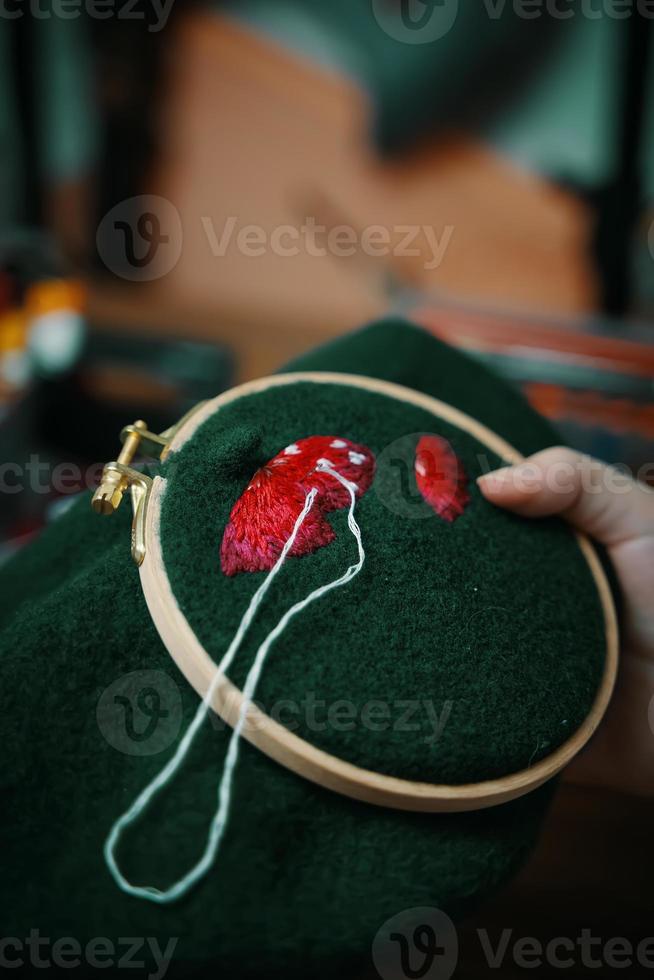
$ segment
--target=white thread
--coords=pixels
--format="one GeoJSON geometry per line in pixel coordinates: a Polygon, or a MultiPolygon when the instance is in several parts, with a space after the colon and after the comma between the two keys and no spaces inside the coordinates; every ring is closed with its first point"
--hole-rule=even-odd
{"type": "Polygon", "coordinates": [[[337,579],[316,589],[289,609],[259,647],[245,682],[238,719],[231,735],[218,792],[218,808],[212,820],[203,856],[186,874],[165,891],[151,886],[136,886],[127,881],[118,867],[114,853],[123,831],[141,814],[155,795],[178,770],[190,747],[197,731],[207,715],[219,680],[230,665],[266,593],[283,564],[314,501],[318,491],[314,488],[307,494],[304,507],[277,561],[253,596],[230,645],[217,667],[215,675],[189,727],[173,756],[152,781],[144,788],[130,807],[113,825],[104,846],[104,857],[112,877],[124,892],[162,905],[180,899],[209,870],[215,859],[228,819],[234,771],[238,757],[241,733],[270,647],[298,612],[333,589],[348,583],[362,568],[365,558],[360,529],[354,517],[357,486],[340,475],[326,459],[319,459],[315,471],[329,473],[349,491],[348,527],[357,541],[358,561],[337,579]]]}

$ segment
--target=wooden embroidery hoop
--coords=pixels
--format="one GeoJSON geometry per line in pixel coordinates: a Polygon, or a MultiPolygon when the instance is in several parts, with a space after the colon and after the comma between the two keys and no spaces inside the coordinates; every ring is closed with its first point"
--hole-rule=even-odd
{"type": "MultiPolygon", "coordinates": [[[[242,736],[278,763],[316,784],[361,801],[395,809],[429,812],[453,812],[480,809],[500,804],[532,791],[562,770],[592,737],[606,710],[613,690],[618,664],[618,630],[616,613],[609,585],[593,545],[584,534],[574,532],[598,589],[604,616],[606,643],[606,657],[603,675],[590,713],[575,733],[549,756],[527,769],[488,781],[458,785],[433,784],[411,781],[360,768],[320,749],[289,731],[253,705],[249,709],[242,736]]],[[[210,416],[235,400],[274,388],[302,382],[345,385],[391,397],[425,410],[467,432],[510,464],[522,461],[522,455],[482,423],[436,398],[390,382],[354,375],[325,372],[298,372],[259,379],[236,387],[207,402],[181,422],[165,452],[178,451],[210,416]]],[[[151,617],[170,655],[196,691],[203,699],[215,674],[215,663],[200,643],[175,600],[165,568],[159,534],[161,508],[166,480],[155,476],[149,496],[145,518],[145,556],[140,566],[141,583],[151,617]]],[[[229,726],[235,726],[242,703],[242,692],[224,675],[217,685],[211,707],[229,726]]]]}

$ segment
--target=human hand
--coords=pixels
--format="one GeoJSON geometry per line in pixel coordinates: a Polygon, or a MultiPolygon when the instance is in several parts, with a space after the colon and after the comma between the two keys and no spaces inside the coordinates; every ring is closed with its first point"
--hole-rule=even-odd
{"type": "Polygon", "coordinates": [[[535,518],[558,514],[605,546],[615,568],[623,593],[622,652],[615,692],[605,718],[585,751],[568,767],[567,776],[574,781],[632,793],[654,795],[654,491],[621,470],[563,447],[554,447],[538,453],[516,466],[502,468],[479,478],[478,483],[482,493],[490,502],[524,516],[535,518]]]}

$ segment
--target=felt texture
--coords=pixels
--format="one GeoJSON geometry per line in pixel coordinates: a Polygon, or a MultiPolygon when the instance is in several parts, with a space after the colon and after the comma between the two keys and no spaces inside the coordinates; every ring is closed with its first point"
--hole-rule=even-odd
{"type": "MultiPolygon", "coordinates": [[[[0,918],[4,936],[28,937],[31,928],[55,937],[157,937],[162,946],[178,936],[168,976],[333,976],[355,977],[370,968],[370,946],[383,921],[405,908],[433,904],[458,917],[500,886],[526,860],[553,787],[491,810],[455,815],[420,815],[381,809],[346,799],[296,777],[244,743],[235,781],[233,811],[216,867],[184,901],[164,908],[123,895],[110,879],[100,851],[110,825],[167,759],[197,705],[197,697],[174,666],[151,623],[129,553],[129,508],[106,520],[93,515],[86,497],[0,572],[0,743],[3,747],[1,833],[3,858],[0,918]],[[128,705],[113,694],[127,674],[148,670],[148,683],[167,715],[156,715],[159,752],[148,754],[150,742],[125,738],[128,705]]],[[[413,643],[430,632],[425,620],[402,641],[392,627],[381,630],[380,600],[388,598],[393,614],[407,620],[406,608],[424,603],[424,582],[410,572],[411,591],[402,602],[399,578],[410,571],[400,550],[408,541],[439,563],[439,581],[429,593],[429,606],[454,640],[458,586],[465,590],[465,613],[476,610],[469,587],[481,589],[480,610],[487,599],[479,556],[448,544],[458,527],[468,547],[488,547],[473,515],[440,527],[436,519],[391,521],[372,488],[358,505],[369,556],[357,601],[378,612],[367,622],[379,651],[361,628],[347,638],[358,669],[357,697],[380,686],[378,675],[388,672],[383,695],[398,681],[413,695],[443,697],[445,645],[434,637],[428,670],[422,645],[404,680],[390,651],[411,662],[413,643]],[[386,567],[379,557],[388,545],[371,517],[391,528],[394,560],[386,567]]],[[[571,720],[580,717],[599,664],[596,622],[587,583],[576,586],[590,616],[573,634],[587,646],[588,658],[553,664],[541,682],[538,726],[510,703],[517,690],[528,691],[538,650],[528,639],[536,621],[542,629],[551,588],[571,585],[568,567],[554,570],[552,549],[576,564],[566,536],[555,528],[532,532],[544,550],[527,565],[519,522],[489,514],[488,518],[518,548],[520,587],[510,598],[510,609],[520,615],[520,594],[534,602],[529,579],[543,563],[558,575],[528,620],[527,642],[519,643],[523,659],[504,702],[505,726],[482,710],[485,691],[476,671],[460,663],[469,690],[454,692],[474,702],[458,731],[471,734],[479,720],[497,734],[496,745],[456,745],[457,773],[523,763],[539,732],[551,741],[560,709],[571,720]]],[[[477,364],[401,321],[380,323],[294,362],[297,370],[338,370],[389,378],[435,395],[477,416],[526,453],[555,441],[552,430],[510,389],[477,364]]],[[[215,718],[204,729],[179,777],[128,835],[119,859],[130,880],[165,885],[188,868],[201,852],[229,733],[215,718]]],[[[295,429],[289,440],[314,433],[319,419],[343,437],[365,425],[403,427],[390,407],[348,398],[335,418],[337,392],[330,390],[302,417],[298,400],[278,405],[280,416],[255,420],[251,404],[229,436],[232,462],[227,466],[224,447],[213,447],[211,458],[225,490],[241,491],[262,453],[282,448],[281,428],[295,429]]],[[[274,651],[264,677],[268,699],[309,689],[340,690],[356,682],[353,673],[306,621],[274,651]]],[[[440,747],[436,757],[415,750],[415,737],[358,739],[313,732],[343,754],[399,774],[456,773],[440,747]]],[[[339,512],[329,518],[338,534],[335,543],[306,558],[291,559],[275,602],[286,607],[300,571],[303,590],[351,557],[351,547],[339,512]]],[[[221,533],[235,495],[219,501],[201,492],[198,514],[211,513],[202,546],[218,566],[221,533]]],[[[512,624],[485,614],[479,633],[506,682],[503,658],[518,656],[500,637],[512,624]]],[[[225,579],[237,590],[222,611],[219,630],[229,633],[260,573],[225,579]]],[[[469,623],[456,649],[483,670],[485,662],[469,623]]],[[[475,473],[471,441],[443,426],[437,431],[452,437],[475,473]]],[[[213,614],[218,612],[215,572],[202,587],[213,614]]],[[[151,716],[134,701],[134,727],[143,732],[151,716]]],[[[185,553],[171,528],[164,532],[165,549],[185,553]]],[[[198,484],[176,505],[187,515],[198,484]]],[[[492,575],[508,576],[506,550],[492,575]]],[[[343,589],[332,598],[339,615],[347,598],[343,589]]],[[[175,483],[187,487],[178,454],[175,483]]],[[[470,510],[482,504],[473,486],[470,510]]],[[[323,623],[329,601],[315,613],[323,623]]],[[[166,502],[171,517],[178,492],[166,502]]],[[[388,438],[377,429],[377,449],[388,438]]]]}
{"type": "MultiPolygon", "coordinates": [[[[358,500],[356,509],[367,557],[360,575],[346,588],[335,590],[295,618],[273,647],[257,691],[256,702],[307,741],[354,764],[394,776],[428,782],[465,783],[495,778],[524,769],[553,751],[572,734],[590,711],[604,663],[604,628],[597,588],[571,529],[560,520],[529,521],[494,507],[483,498],[474,478],[502,461],[476,439],[425,411],[385,396],[338,385],[296,383],[231,402],[204,423],[189,443],[162,467],[167,483],[160,521],[163,556],[174,595],[196,635],[215,661],[220,659],[265,571],[226,577],[217,556],[231,509],[256,470],[287,445],[312,434],[328,434],[364,444],[376,455],[378,469],[371,489],[358,500]],[[419,434],[432,431],[448,439],[469,477],[470,504],[454,524],[441,520],[420,496],[412,469],[419,434]]],[[[257,648],[290,605],[343,572],[356,555],[343,510],[328,515],[337,540],[309,556],[288,559],[228,674],[241,688],[257,648]]]]}

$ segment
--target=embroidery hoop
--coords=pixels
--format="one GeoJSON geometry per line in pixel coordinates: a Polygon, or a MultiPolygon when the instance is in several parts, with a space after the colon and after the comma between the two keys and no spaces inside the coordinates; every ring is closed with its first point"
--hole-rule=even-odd
{"type": "MultiPolygon", "coordinates": [[[[394,809],[427,812],[456,812],[480,809],[503,803],[532,791],[561,771],[588,742],[605,714],[614,687],[618,663],[618,631],[616,611],[607,579],[592,542],[580,532],[573,531],[595,582],[603,610],[606,644],[604,672],[591,710],[581,726],[557,750],[533,766],[493,780],[458,785],[436,784],[407,780],[364,769],[328,753],[296,735],[251,704],[242,736],[279,764],[317,784],[357,800],[394,809]]],[[[233,401],[277,387],[304,382],[349,386],[383,395],[419,407],[465,431],[511,465],[525,458],[501,437],[475,419],[444,402],[401,385],[362,376],[329,372],[299,372],[272,376],[242,384],[205,403],[180,422],[163,455],[179,450],[208,418],[233,401]]],[[[167,480],[159,475],[153,479],[144,520],[145,556],[139,567],[142,588],[152,620],[172,659],[202,699],[215,675],[215,663],[203,647],[176,602],[164,564],[159,532],[162,500],[167,480]]],[[[217,684],[211,707],[231,728],[236,724],[242,703],[242,693],[225,675],[217,684]]]]}

